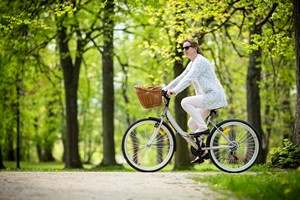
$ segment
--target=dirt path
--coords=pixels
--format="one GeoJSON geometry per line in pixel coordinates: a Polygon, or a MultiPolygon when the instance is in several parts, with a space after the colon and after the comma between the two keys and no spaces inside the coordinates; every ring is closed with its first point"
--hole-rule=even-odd
{"type": "Polygon", "coordinates": [[[153,200],[162,199],[176,199],[180,200],[195,199],[199,200],[204,199],[215,199],[222,196],[211,191],[206,183],[201,183],[193,181],[190,176],[204,176],[208,173],[166,173],[162,172],[154,173],[122,172],[50,172],[2,172],[0,175],[0,200],[36,200],[40,199],[47,200],[94,200],[98,199],[105,200],[113,200],[117,199],[126,200],[149,199],[153,200]]]}

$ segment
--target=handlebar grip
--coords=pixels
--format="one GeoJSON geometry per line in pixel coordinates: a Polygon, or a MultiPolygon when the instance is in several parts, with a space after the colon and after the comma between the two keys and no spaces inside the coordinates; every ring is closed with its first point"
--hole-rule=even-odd
{"type": "Polygon", "coordinates": [[[163,90],[162,91],[162,96],[168,99],[170,97],[167,95],[167,91],[163,90]]]}

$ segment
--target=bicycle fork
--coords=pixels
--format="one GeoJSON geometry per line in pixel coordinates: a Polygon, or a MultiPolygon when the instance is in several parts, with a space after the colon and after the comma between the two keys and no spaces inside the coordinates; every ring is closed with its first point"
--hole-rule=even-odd
{"type": "Polygon", "coordinates": [[[160,128],[163,122],[163,117],[162,117],[159,124],[155,124],[155,128],[153,133],[150,139],[146,145],[146,147],[148,147],[149,148],[154,140],[157,136],[160,130],[160,128]]]}

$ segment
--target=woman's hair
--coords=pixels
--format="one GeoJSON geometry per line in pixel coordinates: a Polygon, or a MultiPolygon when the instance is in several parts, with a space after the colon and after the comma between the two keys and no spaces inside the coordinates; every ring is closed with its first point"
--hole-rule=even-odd
{"type": "Polygon", "coordinates": [[[184,39],[182,43],[182,47],[185,42],[189,42],[192,47],[196,47],[197,49],[197,53],[201,54],[203,57],[204,55],[196,40],[195,40],[191,38],[189,39],[184,39]]]}

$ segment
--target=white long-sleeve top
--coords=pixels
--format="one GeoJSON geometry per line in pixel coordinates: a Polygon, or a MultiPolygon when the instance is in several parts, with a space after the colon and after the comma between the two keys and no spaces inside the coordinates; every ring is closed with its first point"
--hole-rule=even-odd
{"type": "Polygon", "coordinates": [[[209,61],[202,55],[198,54],[194,61],[189,63],[186,69],[182,73],[166,86],[162,89],[166,91],[170,90],[176,94],[180,93],[182,91],[186,88],[191,84],[193,84],[196,95],[203,95],[203,100],[201,108],[208,109],[215,109],[223,107],[227,105],[226,96],[223,88],[216,76],[216,75],[209,61]]]}

